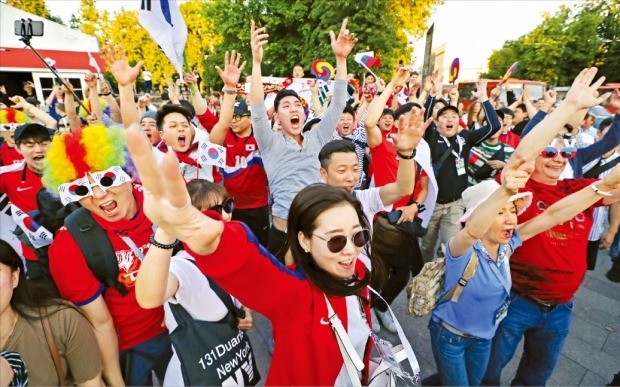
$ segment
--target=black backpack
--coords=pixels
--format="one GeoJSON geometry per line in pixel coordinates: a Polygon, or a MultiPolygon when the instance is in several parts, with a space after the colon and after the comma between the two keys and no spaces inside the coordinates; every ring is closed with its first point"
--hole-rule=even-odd
{"type": "MultiPolygon", "coordinates": [[[[65,206],[45,189],[41,189],[37,194],[37,202],[38,210],[28,212],[29,216],[54,234],[64,224],[80,248],[89,268],[97,279],[108,288],[114,288],[124,297],[127,293],[127,289],[118,280],[118,263],[114,249],[106,233],[94,219],[89,211],[72,203],[65,206]]],[[[42,267],[46,269],[47,275],[49,275],[48,245],[37,249],[33,247],[21,229],[18,226],[16,234],[21,241],[33,248],[42,267]]]]}

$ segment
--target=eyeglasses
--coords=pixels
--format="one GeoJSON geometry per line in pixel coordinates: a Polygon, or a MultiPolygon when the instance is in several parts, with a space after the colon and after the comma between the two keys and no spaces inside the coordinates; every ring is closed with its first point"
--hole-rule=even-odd
{"type": "Polygon", "coordinates": [[[356,247],[360,248],[365,246],[369,242],[370,238],[370,233],[368,229],[361,229],[349,237],[342,235],[336,235],[332,236],[328,239],[324,237],[314,234],[313,235],[322,240],[326,241],[328,249],[333,253],[339,253],[344,249],[347,244],[348,239],[350,239],[356,247]]]}
{"type": "Polygon", "coordinates": [[[65,205],[73,202],[78,201],[87,196],[93,196],[92,188],[96,186],[105,192],[110,188],[119,186],[126,182],[132,181],[130,177],[120,166],[114,166],[106,170],[98,172],[87,172],[83,177],[71,182],[60,185],[58,189],[61,201],[65,205]],[[89,181],[88,176],[92,177],[93,183],[89,181]]]}
{"type": "Polygon", "coordinates": [[[211,207],[207,210],[210,210],[218,212],[223,215],[223,211],[224,212],[231,214],[234,210],[234,198],[232,197],[228,197],[230,198],[227,198],[220,204],[211,207]]]}
{"type": "Polygon", "coordinates": [[[236,122],[240,121],[243,117],[248,117],[251,115],[247,115],[247,114],[245,115],[233,115],[231,122],[236,122]]]}
{"type": "Polygon", "coordinates": [[[548,146],[542,151],[541,156],[544,158],[554,158],[559,152],[564,159],[570,159],[575,158],[578,150],[574,147],[564,147],[560,149],[556,147],[552,146],[548,146]]]}

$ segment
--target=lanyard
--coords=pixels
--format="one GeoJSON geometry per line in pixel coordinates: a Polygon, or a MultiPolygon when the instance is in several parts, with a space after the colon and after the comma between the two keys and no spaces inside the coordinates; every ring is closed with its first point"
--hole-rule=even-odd
{"type": "MultiPolygon", "coordinates": [[[[494,274],[500,282],[507,293],[509,297],[511,288],[508,286],[495,263],[490,257],[490,255],[484,246],[481,244],[486,260],[494,274]]],[[[509,263],[510,252],[510,248],[506,245],[502,245],[498,254],[498,262],[504,263],[505,267],[504,271],[507,272],[509,263]]]]}
{"type": "MultiPolygon", "coordinates": [[[[461,142],[459,137],[457,133],[455,140],[457,143],[459,147],[458,154],[456,153],[454,149],[451,152],[457,159],[461,159],[461,155],[463,147],[463,143],[461,142]]],[[[444,136],[440,134],[440,136],[449,148],[451,147],[451,145],[448,139],[444,136]]]]}

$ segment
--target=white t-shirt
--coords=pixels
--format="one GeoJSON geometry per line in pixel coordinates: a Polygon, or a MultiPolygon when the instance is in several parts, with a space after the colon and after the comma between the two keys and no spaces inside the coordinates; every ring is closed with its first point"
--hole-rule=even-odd
{"type": "Polygon", "coordinates": [[[146,70],[142,72],[142,76],[144,81],[150,81],[152,78],[152,73],[150,71],[146,71],[146,70]]]}
{"type": "MultiPolygon", "coordinates": [[[[361,307],[357,296],[346,296],[347,314],[347,334],[351,342],[359,356],[363,361],[365,348],[370,332],[367,322],[361,311],[361,307]]],[[[352,383],[346,368],[345,363],[343,365],[333,386],[351,386],[352,383]]],[[[358,373],[358,375],[361,381],[361,373],[358,373]]],[[[339,316],[342,321],[343,316],[339,316]]]]}
{"type": "MultiPolygon", "coordinates": [[[[168,303],[181,304],[194,319],[213,322],[222,320],[227,314],[228,310],[221,300],[209,285],[209,281],[193,262],[193,258],[183,250],[176,255],[172,257],[170,267],[170,273],[176,277],[179,283],[179,287],[175,295],[168,300],[164,305],[165,315],[165,323],[171,334],[178,325],[174,318],[168,303]]],[[[184,385],[179,359],[174,351],[173,346],[173,355],[168,365],[165,376],[163,386],[180,386],[184,385]]],[[[235,303],[239,306],[238,302],[235,303]]]]}
{"type": "MultiPolygon", "coordinates": [[[[384,206],[379,193],[380,187],[374,187],[364,190],[355,190],[354,193],[356,197],[360,202],[363,210],[369,222],[370,226],[369,230],[372,236],[372,226],[374,217],[377,212],[386,210],[385,206],[384,206]]],[[[371,270],[371,262],[369,257],[366,252],[366,248],[364,248],[359,257],[366,266],[371,270]]]]}

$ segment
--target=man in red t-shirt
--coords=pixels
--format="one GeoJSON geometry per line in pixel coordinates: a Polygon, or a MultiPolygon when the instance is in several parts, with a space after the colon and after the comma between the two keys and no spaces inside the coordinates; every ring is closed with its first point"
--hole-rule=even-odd
{"type": "Polygon", "coordinates": [[[0,133],[4,139],[4,141],[0,147],[0,166],[7,166],[11,165],[15,163],[19,163],[23,160],[23,156],[17,151],[14,138],[15,126],[14,124],[2,124],[0,127],[0,133]]]}
{"type": "MultiPolygon", "coordinates": [[[[587,264],[586,256],[588,237],[593,221],[593,205],[569,220],[531,238],[523,243],[510,258],[512,281],[511,303],[506,316],[499,324],[493,343],[489,362],[483,384],[488,385],[499,385],[502,370],[512,357],[521,339],[525,337],[524,351],[516,374],[512,382],[513,385],[545,385],[558,361],[565,341],[570,329],[573,305],[572,300],[585,275],[587,264]]],[[[569,160],[577,152],[559,133],[563,130],[563,126],[577,111],[602,103],[608,96],[595,97],[601,81],[589,86],[596,73],[595,68],[582,72],[576,79],[561,105],[522,140],[509,163],[522,158],[529,161],[535,157],[534,171],[524,190],[533,193],[532,204],[517,220],[521,224],[537,216],[558,201],[588,186],[604,199],[596,205],[609,205],[620,200],[620,190],[616,189],[610,192],[597,188],[596,179],[580,179],[558,180],[569,160]]],[[[616,93],[611,104],[620,106],[620,93],[616,93]]]]}
{"type": "MultiPolygon", "coordinates": [[[[39,124],[29,123],[18,127],[14,132],[15,148],[23,158],[22,162],[0,167],[0,194],[5,193],[11,203],[22,211],[26,213],[37,209],[36,194],[42,188],[41,175],[43,171],[43,162],[50,145],[50,134],[47,128],[39,124]]],[[[28,278],[37,279],[49,274],[39,266],[37,257],[32,249],[22,242],[22,254],[26,260],[28,278]]]]}
{"type": "Polygon", "coordinates": [[[118,128],[96,125],[86,127],[79,132],[65,133],[55,138],[50,148],[50,154],[43,178],[46,186],[60,195],[63,204],[77,202],[92,215],[93,220],[103,229],[115,253],[118,268],[117,287],[107,287],[97,279],[72,234],[64,227],[59,230],[48,250],[50,271],[62,297],[72,302],[84,312],[92,324],[104,361],[103,377],[108,385],[151,385],[153,370],[161,381],[172,353],[167,330],[162,325],[164,315],[162,307],[151,309],[142,309],[135,298],[135,282],[143,258],[150,246],[153,226],[142,210],[143,200],[142,186],[133,183],[127,173],[121,167],[125,164],[124,131],[118,128]],[[99,142],[109,145],[104,148],[98,146],[99,142]]]}

